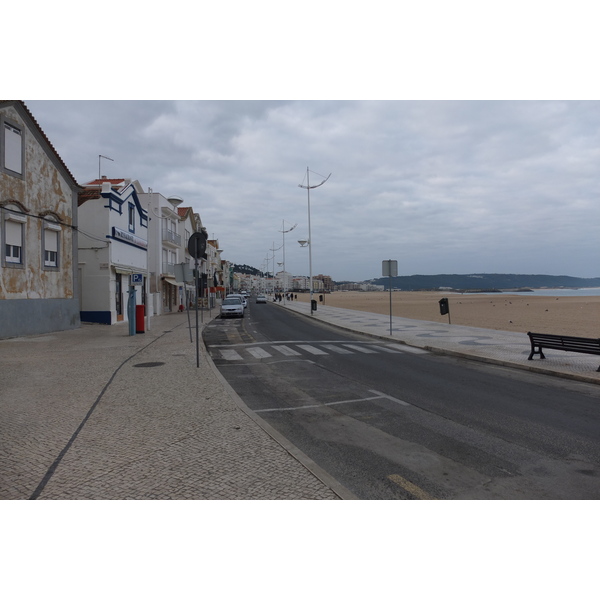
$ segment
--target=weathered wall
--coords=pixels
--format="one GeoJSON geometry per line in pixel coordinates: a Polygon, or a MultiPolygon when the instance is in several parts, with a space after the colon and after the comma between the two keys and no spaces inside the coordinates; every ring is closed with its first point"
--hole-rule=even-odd
{"type": "Polygon", "coordinates": [[[55,331],[74,329],[80,327],[79,310],[79,299],[26,299],[24,300],[0,300],[0,339],[43,334],[55,331]]]}
{"type": "Polygon", "coordinates": [[[0,338],[39,333],[72,328],[79,326],[79,306],[76,264],[77,259],[76,226],[76,193],[73,180],[67,180],[59,168],[42,135],[28,117],[12,106],[3,106],[0,110],[6,117],[22,128],[25,151],[24,178],[0,171],[0,204],[9,207],[19,206],[26,218],[23,228],[24,263],[17,267],[3,263],[0,267],[0,338]],[[42,237],[44,221],[41,217],[55,218],[60,227],[59,269],[44,268],[42,237]]]}

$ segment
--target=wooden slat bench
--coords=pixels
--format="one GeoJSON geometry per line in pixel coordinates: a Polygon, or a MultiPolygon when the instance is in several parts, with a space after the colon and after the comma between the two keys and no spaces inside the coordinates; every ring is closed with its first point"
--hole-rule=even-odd
{"type": "MultiPolygon", "coordinates": [[[[541,359],[545,359],[543,349],[553,349],[571,352],[600,355],[600,338],[587,338],[528,332],[531,344],[531,352],[527,360],[532,360],[534,355],[539,355],[541,359]]],[[[600,367],[596,370],[600,373],[600,367]]]]}

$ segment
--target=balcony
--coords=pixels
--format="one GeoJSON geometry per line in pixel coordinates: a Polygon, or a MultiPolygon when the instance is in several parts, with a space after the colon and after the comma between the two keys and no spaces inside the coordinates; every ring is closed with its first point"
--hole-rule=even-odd
{"type": "Polygon", "coordinates": [[[174,275],[175,271],[174,269],[174,265],[175,264],[164,262],[162,264],[162,269],[161,274],[165,275],[167,274],[174,275]]]}
{"type": "Polygon", "coordinates": [[[175,232],[164,229],[162,231],[162,242],[178,247],[181,247],[181,236],[175,232]]]}

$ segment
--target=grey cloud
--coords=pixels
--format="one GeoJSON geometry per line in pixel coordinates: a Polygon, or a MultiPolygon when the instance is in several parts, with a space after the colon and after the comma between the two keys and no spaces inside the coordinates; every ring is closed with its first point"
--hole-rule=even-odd
{"type": "Polygon", "coordinates": [[[307,273],[307,255],[295,241],[307,235],[307,193],[299,187],[307,167],[332,179],[311,194],[314,271],[330,274],[335,279],[363,279],[379,275],[381,259],[398,258],[401,273],[423,273],[489,271],[540,272],[598,277],[598,224],[600,220],[597,167],[600,161],[600,114],[598,102],[356,101],[42,102],[27,103],[73,173],[82,182],[97,176],[98,153],[116,159],[103,165],[108,175],[131,177],[166,195],[179,195],[201,213],[204,224],[219,238],[226,259],[259,267],[274,242],[280,246],[281,219],[299,226],[286,241],[286,267],[296,273],[307,273]]]}

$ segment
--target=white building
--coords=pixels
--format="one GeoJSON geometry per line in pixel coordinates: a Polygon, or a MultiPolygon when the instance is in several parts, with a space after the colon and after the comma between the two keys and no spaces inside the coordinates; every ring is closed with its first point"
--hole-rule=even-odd
{"type": "MultiPolygon", "coordinates": [[[[296,276],[292,278],[292,285],[291,289],[295,291],[310,291],[310,277],[304,276],[296,276]]],[[[313,282],[313,292],[323,291],[324,287],[323,285],[323,281],[317,279],[313,277],[312,284],[313,282]]]]}
{"type": "Polygon", "coordinates": [[[225,287],[223,279],[223,272],[221,255],[222,251],[219,247],[218,239],[213,239],[207,241],[207,279],[210,308],[217,306],[217,301],[222,299],[225,294],[225,287]]]}
{"type": "MultiPolygon", "coordinates": [[[[149,228],[148,232],[149,248],[148,264],[150,281],[150,295],[152,299],[153,314],[163,314],[186,309],[186,303],[195,303],[195,281],[192,275],[195,260],[190,254],[188,248],[189,239],[194,233],[203,231],[202,221],[199,214],[193,212],[193,208],[180,206],[183,200],[176,197],[165,198],[161,193],[150,191],[140,194],[140,201],[147,209],[149,217],[149,228]],[[184,275],[182,278],[179,265],[185,265],[184,275]]],[[[205,256],[198,261],[200,279],[206,282],[206,275],[208,268],[208,261],[205,256]]]]}
{"type": "Polygon", "coordinates": [[[177,208],[182,201],[178,199],[169,200],[160,193],[150,191],[141,194],[140,199],[142,203],[147,209],[149,220],[149,249],[148,266],[150,274],[150,292],[152,299],[153,314],[160,314],[178,311],[183,303],[183,281],[177,281],[175,275],[175,265],[183,262],[183,237],[180,231],[180,219],[177,208]]]}
{"type": "MultiPolygon", "coordinates": [[[[190,237],[197,232],[201,232],[203,228],[201,219],[199,214],[193,212],[192,207],[178,207],[177,210],[180,220],[179,227],[182,238],[182,250],[181,263],[186,267],[184,273],[193,273],[196,262],[189,252],[188,248],[190,237]]],[[[187,301],[192,307],[196,297],[196,287],[195,280],[188,279],[184,284],[183,288],[186,292],[186,296],[182,300],[183,302],[187,301]]],[[[204,273],[206,268],[206,260],[202,258],[198,260],[198,265],[200,274],[204,273]]]]}
{"type": "MultiPolygon", "coordinates": [[[[148,261],[148,213],[140,204],[139,195],[142,190],[139,182],[125,179],[109,179],[104,178],[87,183],[79,196],[79,269],[81,281],[81,321],[111,324],[128,320],[128,305],[131,300],[138,307],[146,305],[148,286],[147,275],[148,261]]],[[[134,313],[139,309],[133,308],[134,313]]]]}

